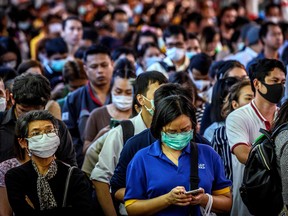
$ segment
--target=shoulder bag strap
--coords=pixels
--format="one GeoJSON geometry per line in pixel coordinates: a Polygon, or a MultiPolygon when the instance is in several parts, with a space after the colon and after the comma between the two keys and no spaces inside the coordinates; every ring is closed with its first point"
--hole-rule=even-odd
{"type": "Polygon", "coordinates": [[[191,158],[190,175],[190,190],[198,189],[198,185],[200,180],[199,181],[198,170],[198,147],[196,143],[195,142],[191,142],[190,144],[191,152],[191,158]]]}
{"type": "Polygon", "coordinates": [[[72,166],[68,169],[68,173],[67,175],[65,184],[64,195],[63,200],[62,207],[66,207],[67,196],[68,190],[70,179],[70,178],[72,174],[73,169],[77,167],[74,166],[72,166]]]}
{"type": "Polygon", "coordinates": [[[121,128],[122,126],[123,138],[123,146],[124,146],[127,140],[133,136],[134,136],[134,127],[133,123],[129,120],[123,120],[120,122],[121,128]]]}

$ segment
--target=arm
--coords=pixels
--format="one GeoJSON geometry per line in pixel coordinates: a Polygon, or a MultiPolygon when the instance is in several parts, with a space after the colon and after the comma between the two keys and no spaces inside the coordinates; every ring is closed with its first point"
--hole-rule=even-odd
{"type": "Polygon", "coordinates": [[[5,187],[0,187],[0,216],[12,216],[13,214],[11,207],[8,200],[7,192],[5,187]]]}
{"type": "Polygon", "coordinates": [[[178,186],[174,188],[168,193],[151,199],[143,200],[136,200],[136,201],[129,204],[129,200],[125,202],[126,208],[126,209],[129,215],[152,215],[172,205],[185,206],[190,205],[192,195],[186,195],[184,194],[185,190],[185,188],[181,186],[178,186]]]}
{"type": "Polygon", "coordinates": [[[98,201],[101,206],[103,211],[106,216],[117,216],[116,210],[115,210],[113,202],[109,189],[109,184],[93,180],[94,181],[92,181],[95,188],[98,201]]]}
{"type": "Polygon", "coordinates": [[[123,203],[124,201],[125,190],[127,190],[125,188],[122,188],[118,189],[115,193],[115,195],[114,195],[117,200],[123,203]]]}
{"type": "Polygon", "coordinates": [[[233,150],[233,152],[237,158],[239,162],[245,165],[249,155],[251,148],[251,146],[249,146],[246,144],[240,144],[236,146],[233,150]]]}

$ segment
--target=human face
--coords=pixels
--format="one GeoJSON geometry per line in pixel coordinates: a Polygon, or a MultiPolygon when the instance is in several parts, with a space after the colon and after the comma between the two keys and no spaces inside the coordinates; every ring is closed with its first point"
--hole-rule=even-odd
{"type": "Polygon", "coordinates": [[[238,67],[236,67],[234,68],[228,72],[228,77],[236,77],[241,79],[244,78],[248,78],[247,72],[243,69],[238,67]]]}
{"type": "Polygon", "coordinates": [[[154,39],[152,38],[154,37],[148,36],[141,36],[139,39],[138,46],[137,44],[137,49],[140,50],[145,43],[155,43],[154,39]]]}
{"type": "Polygon", "coordinates": [[[188,39],[186,43],[187,45],[187,51],[190,52],[200,53],[201,52],[200,45],[199,41],[196,39],[188,39]]]}
{"type": "MultiPolygon", "coordinates": [[[[265,77],[264,82],[269,85],[277,84],[281,84],[280,83],[284,86],[285,86],[285,80],[286,82],[285,73],[283,71],[278,68],[274,68],[273,71],[271,71],[269,75],[265,77]]],[[[255,82],[255,88],[262,92],[264,94],[268,93],[267,92],[267,88],[259,81],[257,82],[255,82]]],[[[257,91],[256,92],[257,94],[257,91]]]]}
{"type": "Polygon", "coordinates": [[[17,104],[16,102],[15,109],[15,113],[17,118],[18,118],[22,115],[30,111],[35,110],[44,110],[45,106],[39,105],[33,106],[21,104],[17,104]]]}
{"type": "Polygon", "coordinates": [[[275,51],[279,49],[283,42],[283,35],[280,27],[278,26],[269,26],[268,29],[268,31],[265,37],[263,38],[264,46],[266,46],[271,49],[275,50],[275,51]]]}
{"type": "Polygon", "coordinates": [[[242,87],[239,93],[238,99],[237,101],[233,101],[232,103],[233,109],[236,109],[241,107],[251,102],[254,97],[254,94],[250,85],[245,85],[247,86],[242,87]]]}
{"type": "Polygon", "coordinates": [[[192,130],[192,123],[190,119],[187,115],[182,114],[175,119],[174,120],[163,127],[163,132],[171,134],[174,134],[183,132],[187,132],[192,130]]]}
{"type": "Polygon", "coordinates": [[[118,77],[116,77],[114,81],[114,82],[111,93],[114,95],[133,96],[132,95],[132,86],[129,79],[118,77]]]}
{"type": "Polygon", "coordinates": [[[32,67],[28,69],[25,73],[29,74],[28,73],[38,74],[42,75],[42,72],[40,68],[38,67],[32,67]]]}
{"type": "Polygon", "coordinates": [[[0,60],[2,65],[3,66],[4,66],[15,69],[15,68],[17,64],[17,55],[15,53],[11,52],[9,52],[5,53],[4,55],[2,55],[0,60]]]}
{"type": "Polygon", "coordinates": [[[159,49],[155,47],[149,47],[144,54],[143,58],[144,56],[144,58],[155,57],[153,56],[160,57],[161,55],[161,53],[159,49]]]}
{"type": "Polygon", "coordinates": [[[112,61],[108,55],[106,54],[91,54],[93,55],[88,55],[84,67],[85,70],[89,81],[90,81],[93,86],[98,87],[109,85],[112,77],[113,71],[113,65],[112,61]]]}
{"type": "Polygon", "coordinates": [[[36,135],[48,133],[49,132],[55,130],[54,126],[51,121],[47,120],[35,120],[31,122],[29,122],[28,127],[28,137],[32,137],[36,135]]]}
{"type": "Polygon", "coordinates": [[[237,11],[233,9],[231,10],[227,10],[223,15],[221,21],[226,28],[232,28],[237,16],[237,11]]]}
{"type": "Polygon", "coordinates": [[[82,38],[83,34],[83,30],[82,23],[77,20],[68,20],[66,23],[65,27],[62,33],[62,36],[67,44],[73,46],[78,45],[80,42],[82,38]]]}
{"type": "Polygon", "coordinates": [[[154,108],[151,103],[151,102],[149,101],[154,100],[154,93],[160,86],[158,82],[151,84],[148,87],[146,94],[147,95],[143,97],[143,95],[138,95],[137,98],[139,102],[142,106],[142,113],[146,114],[147,115],[152,117],[145,108],[145,106],[149,109],[154,108]]]}
{"type": "Polygon", "coordinates": [[[212,42],[208,43],[207,46],[207,50],[208,52],[212,52],[212,51],[214,52],[215,51],[217,46],[220,41],[220,36],[219,34],[215,34],[215,35],[212,42]]]}
{"type": "Polygon", "coordinates": [[[185,49],[186,51],[186,47],[183,35],[181,34],[177,34],[179,35],[173,35],[170,37],[165,38],[165,44],[167,48],[173,48],[173,47],[185,49]]]}

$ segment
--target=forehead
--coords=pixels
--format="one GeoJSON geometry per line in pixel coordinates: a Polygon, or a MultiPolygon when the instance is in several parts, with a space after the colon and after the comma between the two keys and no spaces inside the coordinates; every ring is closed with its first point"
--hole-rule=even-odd
{"type": "Polygon", "coordinates": [[[82,27],[82,23],[80,21],[76,20],[67,20],[65,24],[65,28],[78,27],[82,27]]]}
{"type": "Polygon", "coordinates": [[[115,20],[127,20],[128,18],[127,14],[123,13],[116,13],[114,17],[115,20]]]}
{"type": "Polygon", "coordinates": [[[139,44],[142,45],[149,42],[153,42],[151,43],[155,42],[153,37],[151,36],[141,36],[139,39],[139,44]]]}
{"type": "Polygon", "coordinates": [[[276,78],[280,80],[285,80],[285,73],[281,70],[279,68],[275,68],[265,77],[268,78],[276,78]]]}
{"type": "Polygon", "coordinates": [[[186,115],[183,114],[179,116],[175,119],[166,125],[167,128],[172,129],[181,129],[191,125],[192,124],[190,118],[186,115]]]}
{"type": "Polygon", "coordinates": [[[120,88],[131,89],[132,89],[132,86],[129,79],[120,77],[115,77],[114,83],[114,87],[120,88]]]}
{"type": "Polygon", "coordinates": [[[271,25],[269,26],[268,27],[268,33],[277,31],[278,32],[282,32],[280,27],[276,25],[277,26],[271,25]]]}
{"type": "Polygon", "coordinates": [[[87,62],[87,64],[92,63],[108,62],[112,62],[111,61],[110,57],[106,54],[100,53],[96,54],[92,54],[87,56],[86,64],[87,62]]]}
{"type": "Polygon", "coordinates": [[[165,38],[166,42],[166,43],[177,42],[179,41],[184,42],[184,38],[182,34],[176,34],[178,35],[173,35],[169,37],[167,37],[165,38]]]}
{"type": "Polygon", "coordinates": [[[28,127],[28,131],[37,130],[44,128],[51,127],[53,128],[54,126],[50,120],[37,120],[29,122],[28,127]]]}
{"type": "Polygon", "coordinates": [[[151,83],[148,85],[147,94],[146,92],[146,97],[149,99],[153,99],[154,97],[154,92],[160,87],[159,82],[154,82],[156,83],[151,83]]]}

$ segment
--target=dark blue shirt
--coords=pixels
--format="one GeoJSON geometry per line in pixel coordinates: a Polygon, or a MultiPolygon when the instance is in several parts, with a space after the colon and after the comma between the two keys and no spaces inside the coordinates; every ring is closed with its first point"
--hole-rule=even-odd
{"type": "MultiPolygon", "coordinates": [[[[122,150],[120,156],[119,161],[117,165],[113,175],[110,181],[110,185],[112,190],[113,197],[115,193],[116,192],[121,188],[125,188],[126,186],[126,173],[128,165],[134,156],[139,150],[144,148],[150,145],[157,140],[152,136],[150,129],[147,129],[132,137],[127,141],[122,150]]],[[[210,145],[210,142],[198,134],[196,134],[195,141],[197,143],[202,143],[210,145]]]]}

